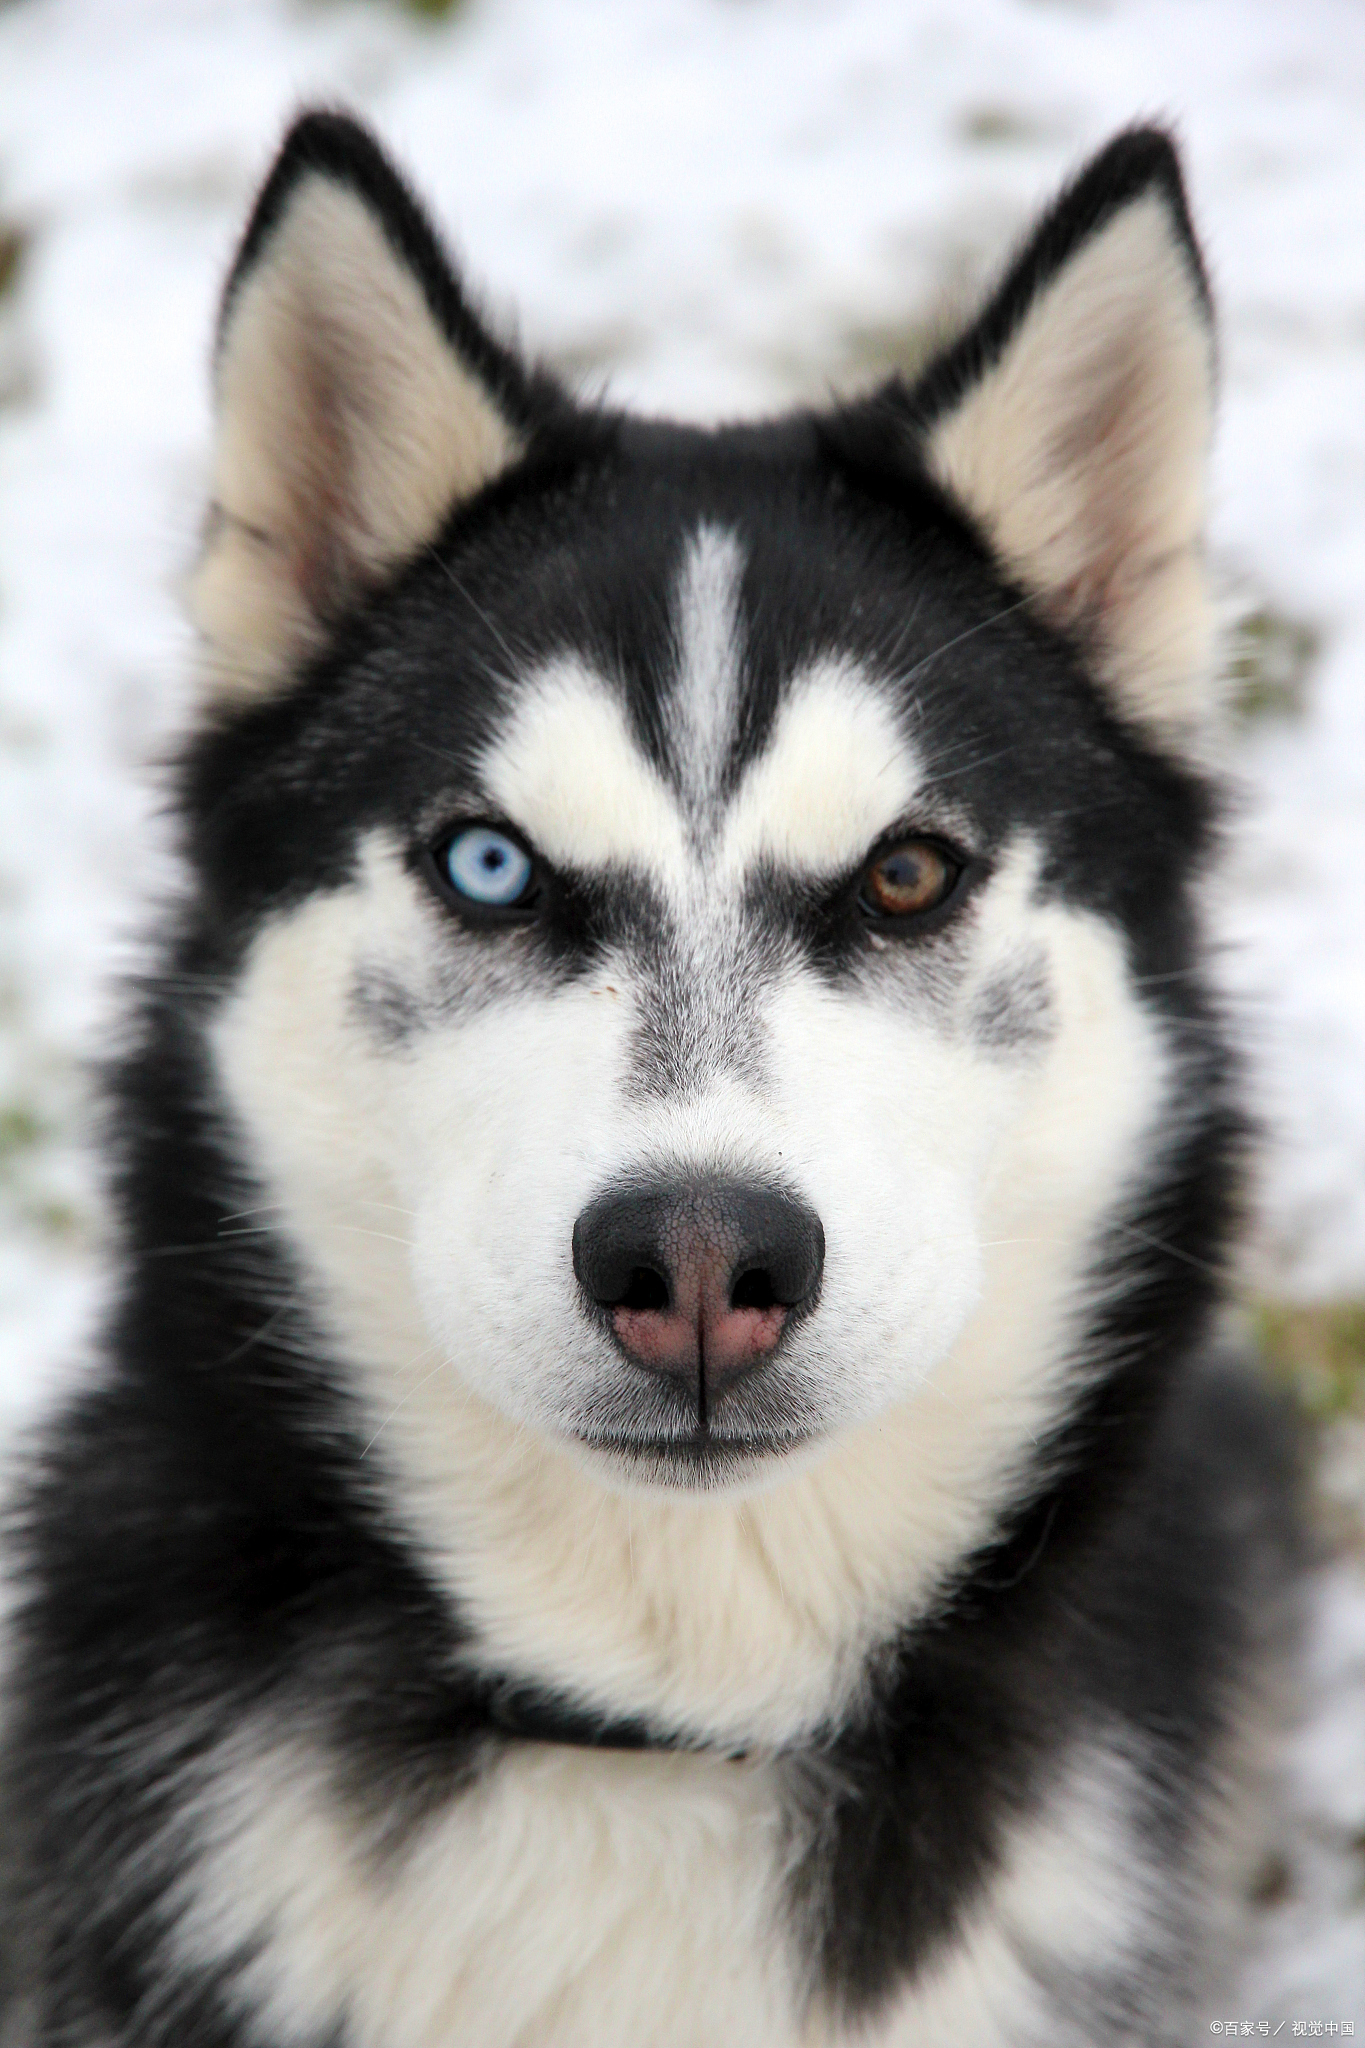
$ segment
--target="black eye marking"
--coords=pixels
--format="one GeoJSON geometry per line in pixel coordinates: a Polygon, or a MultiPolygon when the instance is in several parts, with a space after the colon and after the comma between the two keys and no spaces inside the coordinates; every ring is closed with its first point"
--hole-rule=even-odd
{"type": "Polygon", "coordinates": [[[877,851],[864,868],[857,887],[857,908],[869,925],[890,931],[908,930],[948,904],[956,893],[969,863],[943,840],[911,835],[877,851]]]}

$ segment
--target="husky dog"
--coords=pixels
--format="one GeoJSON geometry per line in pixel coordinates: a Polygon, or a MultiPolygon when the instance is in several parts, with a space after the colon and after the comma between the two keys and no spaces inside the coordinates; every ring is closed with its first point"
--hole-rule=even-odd
{"type": "Polygon", "coordinates": [[[677,2048],[1186,2042],[1231,1905],[1235,1809],[1261,1722],[1293,1539],[1284,1430],[1221,1334],[1246,1135],[1224,1031],[1202,976],[1197,894],[1216,827],[1201,517],[1213,367],[1209,296],[1170,140],[1148,128],[1120,134],[1049,210],[974,324],[912,381],[827,411],[710,432],[583,407],[494,336],[471,308],[419,206],[363,128],[325,111],[299,120],[266,182],[227,284],[217,348],[215,492],[193,598],[204,647],[201,709],[177,771],[186,873],[110,1090],[122,1281],[97,1378],[46,1428],[21,1505],[3,1780],[9,2039],[25,2048],[677,2048]]]}

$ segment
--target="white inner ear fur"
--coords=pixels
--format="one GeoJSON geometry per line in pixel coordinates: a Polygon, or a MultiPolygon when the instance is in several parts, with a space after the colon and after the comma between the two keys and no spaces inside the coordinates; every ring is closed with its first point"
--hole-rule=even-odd
{"type": "Polygon", "coordinates": [[[1104,680],[1128,715],[1178,737],[1199,726],[1208,709],[1211,621],[1200,551],[1212,394],[1212,342],[1208,319],[1166,205],[1153,193],[1125,208],[1045,286],[996,362],[927,436],[930,470],[982,524],[1014,573],[1040,598],[1050,619],[1086,634],[1104,680]]]}
{"type": "Polygon", "coordinates": [[[317,645],[325,616],[435,533],[451,506],[497,475],[519,454],[518,438],[437,325],[422,290],[359,195],[318,175],[301,184],[230,309],[218,367],[213,520],[192,591],[192,611],[208,645],[210,688],[241,696],[269,687],[317,645]]]}

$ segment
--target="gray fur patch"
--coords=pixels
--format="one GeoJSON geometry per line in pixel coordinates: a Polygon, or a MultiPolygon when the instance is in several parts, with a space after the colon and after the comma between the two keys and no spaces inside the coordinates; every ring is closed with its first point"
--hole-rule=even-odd
{"type": "Polygon", "coordinates": [[[1036,953],[1011,963],[987,980],[974,997],[967,1019],[967,1030],[974,1043],[986,1052],[1022,1056],[1039,1052],[1054,1038],[1056,1027],[1051,988],[1044,959],[1036,953]]]}
{"type": "Polygon", "coordinates": [[[734,535],[704,523],[692,537],[679,576],[674,608],[677,670],[666,708],[668,735],[677,785],[690,816],[694,845],[701,846],[714,834],[719,819],[726,766],[737,728],[742,656],[738,593],[744,567],[742,551],[734,535]]]}
{"type": "Polygon", "coordinates": [[[358,963],[349,992],[350,1013],[376,1049],[386,1052],[404,1052],[421,1033],[454,1025],[492,1006],[521,1004],[553,987],[555,979],[516,942],[528,935],[519,932],[500,935],[497,948],[482,946],[478,936],[455,935],[445,957],[431,961],[410,981],[392,966],[374,959],[358,963]]]}
{"type": "Polygon", "coordinates": [[[748,944],[685,947],[666,938],[635,984],[641,1018],[632,1036],[629,1091],[639,1098],[659,1099],[701,1091],[725,1073],[736,1075],[757,1092],[767,1085],[760,1015],[761,998],[775,981],[777,961],[757,933],[748,944]]]}
{"type": "Polygon", "coordinates": [[[412,989],[402,982],[389,970],[375,963],[364,963],[358,967],[351,985],[349,1000],[351,1012],[368,1037],[383,1050],[396,1051],[405,1049],[419,1030],[428,1022],[426,1009],[412,989]]]}

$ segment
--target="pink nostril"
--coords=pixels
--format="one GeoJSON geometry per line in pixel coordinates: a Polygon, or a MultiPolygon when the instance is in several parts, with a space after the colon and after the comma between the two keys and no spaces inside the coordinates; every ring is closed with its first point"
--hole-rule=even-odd
{"type": "Polygon", "coordinates": [[[736,1370],[775,1349],[788,1311],[778,1303],[763,1309],[728,1307],[718,1316],[703,1323],[702,1345],[708,1371],[718,1373],[736,1370]]]}
{"type": "Polygon", "coordinates": [[[675,1370],[694,1370],[702,1363],[714,1381],[739,1371],[774,1349],[788,1314],[786,1307],[774,1300],[770,1277],[763,1271],[748,1270],[731,1286],[729,1259],[701,1248],[693,1257],[679,1263],[672,1285],[648,1268],[633,1271],[628,1288],[611,1312],[613,1327],[624,1348],[642,1362],[675,1370]]]}
{"type": "Polygon", "coordinates": [[[695,1370],[699,1357],[697,1324],[675,1309],[655,1310],[620,1305],[611,1311],[611,1321],[618,1339],[628,1353],[643,1363],[671,1370],[695,1370]]]}

